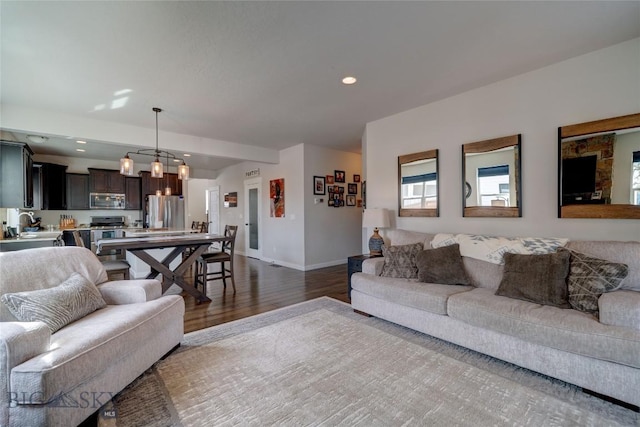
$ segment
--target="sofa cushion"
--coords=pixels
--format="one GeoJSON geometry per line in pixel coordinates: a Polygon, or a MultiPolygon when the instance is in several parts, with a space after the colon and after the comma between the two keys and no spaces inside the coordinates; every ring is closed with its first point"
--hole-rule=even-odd
{"type": "Polygon", "coordinates": [[[635,290],[640,292],[640,242],[602,241],[571,241],[565,246],[569,249],[583,253],[590,256],[608,260],[612,262],[622,263],[627,265],[629,269],[629,274],[621,283],[620,289],[635,290]]]}
{"type": "Polygon", "coordinates": [[[398,246],[403,245],[418,243],[422,243],[425,249],[430,248],[429,242],[434,238],[434,234],[425,233],[421,232],[405,230],[401,229],[391,229],[386,233],[388,238],[385,244],[398,246]]]}
{"type": "Polygon", "coordinates": [[[566,280],[568,274],[570,254],[566,251],[551,254],[537,255],[524,255],[508,253],[504,254],[505,265],[504,274],[496,295],[519,299],[540,304],[553,306],[561,308],[570,308],[566,280]]]}
{"type": "Polygon", "coordinates": [[[593,315],[575,310],[567,310],[494,295],[492,289],[476,288],[468,292],[459,293],[449,297],[447,311],[449,316],[469,324],[488,329],[535,343],[564,351],[623,364],[640,369],[640,331],[627,328],[605,325],[599,322],[593,315]]]}
{"type": "Polygon", "coordinates": [[[402,279],[387,278],[360,273],[356,273],[352,275],[352,288],[362,293],[376,297],[386,301],[406,306],[428,311],[435,314],[443,315],[447,315],[447,300],[449,296],[461,292],[465,292],[473,288],[469,286],[446,285],[438,284],[431,284],[402,279]]]}
{"type": "Polygon", "coordinates": [[[635,329],[640,331],[640,292],[624,290],[619,290],[603,294],[598,300],[599,310],[599,321],[604,324],[609,325],[620,326],[635,329]]]}
{"type": "Polygon", "coordinates": [[[466,274],[460,253],[458,244],[435,249],[428,249],[420,252],[416,258],[416,265],[418,268],[418,280],[422,282],[453,285],[470,285],[470,281],[466,274]]]}
{"type": "Polygon", "coordinates": [[[569,296],[569,302],[572,308],[598,315],[598,299],[602,294],[618,289],[621,285],[622,281],[628,274],[628,266],[625,264],[612,262],[567,249],[561,248],[558,252],[566,252],[570,254],[570,270],[567,280],[569,296]]]}
{"type": "Polygon", "coordinates": [[[18,396],[18,403],[26,403],[39,404],[62,398],[70,391],[82,386],[96,376],[101,375],[116,362],[127,358],[142,343],[155,339],[164,326],[169,314],[173,316],[184,314],[184,303],[182,297],[175,295],[160,298],[149,302],[120,305],[110,305],[105,308],[92,313],[53,334],[51,338],[50,350],[28,360],[12,369],[10,379],[10,391],[18,396]]]}
{"type": "Polygon", "coordinates": [[[42,321],[50,328],[52,333],[69,324],[93,312],[106,306],[105,302],[96,286],[83,276],[77,273],[73,273],[68,279],[56,287],[44,289],[14,293],[6,293],[0,297],[2,302],[18,320],[26,322],[42,321]]]}
{"type": "Polygon", "coordinates": [[[504,264],[497,264],[479,260],[474,258],[462,256],[462,257],[465,270],[472,284],[476,287],[490,288],[495,290],[499,287],[504,271],[504,264]]]}
{"type": "Polygon", "coordinates": [[[384,260],[384,265],[382,271],[381,276],[386,277],[413,279],[417,278],[418,270],[416,264],[416,257],[423,249],[423,244],[417,243],[413,244],[396,246],[389,246],[383,245],[382,249],[384,260]]]}

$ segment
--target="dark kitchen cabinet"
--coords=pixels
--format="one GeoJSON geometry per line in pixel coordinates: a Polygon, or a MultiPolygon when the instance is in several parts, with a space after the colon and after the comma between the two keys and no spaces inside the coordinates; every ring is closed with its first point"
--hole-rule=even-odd
{"type": "Polygon", "coordinates": [[[33,208],[33,181],[32,168],[33,164],[32,157],[33,153],[27,144],[7,141],[0,141],[0,207],[5,208],[33,208]]]}
{"type": "Polygon", "coordinates": [[[117,170],[97,169],[89,168],[89,177],[90,193],[108,193],[125,194],[125,177],[117,170]]]}
{"type": "Polygon", "coordinates": [[[83,174],[67,173],[66,178],[67,210],[89,210],[89,174],[83,174]]]}
{"type": "Polygon", "coordinates": [[[67,166],[48,163],[39,163],[41,172],[42,209],[47,210],[67,210],[66,195],[66,172],[67,166]]]}
{"type": "Polygon", "coordinates": [[[151,178],[151,172],[141,171],[139,174],[141,178],[141,189],[143,198],[148,195],[155,195],[157,190],[161,190],[164,195],[164,190],[168,185],[171,189],[171,195],[182,195],[182,180],[179,180],[177,174],[168,173],[164,173],[162,178],[151,178]]]}
{"type": "Polygon", "coordinates": [[[125,209],[130,210],[142,210],[141,195],[141,178],[135,177],[125,177],[125,190],[126,188],[125,197],[125,209]]]}

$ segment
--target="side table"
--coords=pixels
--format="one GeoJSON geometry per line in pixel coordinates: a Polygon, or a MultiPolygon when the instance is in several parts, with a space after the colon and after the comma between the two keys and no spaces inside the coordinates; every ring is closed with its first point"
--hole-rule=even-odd
{"type": "Polygon", "coordinates": [[[373,257],[368,254],[361,254],[363,255],[348,256],[348,297],[350,301],[351,295],[351,277],[353,273],[360,272],[362,271],[362,265],[363,261],[373,257]]]}

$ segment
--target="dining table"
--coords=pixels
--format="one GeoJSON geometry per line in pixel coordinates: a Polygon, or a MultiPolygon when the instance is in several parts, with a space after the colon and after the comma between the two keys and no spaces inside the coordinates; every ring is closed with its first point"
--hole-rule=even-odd
{"type": "Polygon", "coordinates": [[[119,249],[128,251],[150,266],[151,271],[146,278],[151,280],[162,274],[162,290],[164,294],[174,283],[196,299],[198,303],[212,301],[194,286],[186,282],[184,276],[194,262],[215,242],[224,242],[231,237],[216,234],[184,232],[184,234],[154,235],[139,237],[132,237],[101,239],[96,242],[96,254],[99,255],[103,251],[119,249]],[[174,248],[171,252],[162,259],[158,259],[149,253],[151,249],[174,248]],[[173,260],[185,253],[181,263],[172,270],[170,266],[173,260]]]}

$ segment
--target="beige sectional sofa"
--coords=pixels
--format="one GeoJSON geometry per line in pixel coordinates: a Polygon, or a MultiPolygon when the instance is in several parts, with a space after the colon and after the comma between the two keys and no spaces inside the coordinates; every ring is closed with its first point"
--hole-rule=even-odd
{"type": "Polygon", "coordinates": [[[18,321],[4,302],[0,304],[0,419],[0,426],[73,426],[79,424],[181,342],[183,335],[184,302],[181,296],[162,296],[161,283],[155,280],[107,281],[107,275],[100,261],[87,249],[76,247],[54,247],[25,250],[0,254],[0,295],[36,290],[52,289],[64,282],[75,272],[97,286],[105,306],[53,332],[46,323],[18,321]]]}
{"type": "MultiPolygon", "coordinates": [[[[376,257],[363,262],[363,271],[352,276],[351,304],[354,309],[559,379],[636,406],[640,406],[640,242],[568,241],[566,248],[610,261],[627,264],[629,271],[619,290],[602,294],[598,301],[599,316],[572,309],[564,309],[496,295],[505,266],[462,256],[464,268],[473,286],[465,286],[424,283],[409,279],[380,277],[385,259],[376,257]]],[[[435,235],[393,229],[386,240],[386,245],[400,245],[422,242],[427,250],[435,235]]]]}

